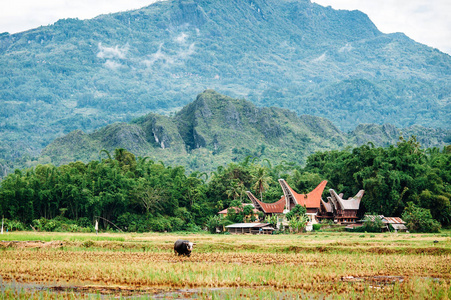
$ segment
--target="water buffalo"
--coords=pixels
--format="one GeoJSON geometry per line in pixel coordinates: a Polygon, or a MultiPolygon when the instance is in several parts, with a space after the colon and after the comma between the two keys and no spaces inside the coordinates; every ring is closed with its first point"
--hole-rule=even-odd
{"type": "Polygon", "coordinates": [[[189,257],[193,248],[194,243],[186,240],[180,240],[180,239],[176,241],[174,245],[174,253],[180,255],[185,255],[189,257]]]}

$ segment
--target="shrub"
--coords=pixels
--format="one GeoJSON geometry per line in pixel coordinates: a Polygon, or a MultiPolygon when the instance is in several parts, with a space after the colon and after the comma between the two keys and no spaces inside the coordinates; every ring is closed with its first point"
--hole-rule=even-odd
{"type": "Polygon", "coordinates": [[[52,232],[56,231],[61,232],[92,232],[91,228],[86,229],[81,226],[77,224],[79,222],[59,216],[53,219],[47,219],[43,218],[32,220],[32,227],[39,231],[45,231],[52,232]]]}
{"type": "Polygon", "coordinates": [[[321,228],[321,224],[313,224],[313,231],[319,231],[321,228]]]}
{"type": "Polygon", "coordinates": [[[184,225],[185,225],[185,221],[177,217],[171,217],[170,220],[170,228],[167,229],[167,231],[178,231],[185,230],[184,225]]]}
{"type": "Polygon", "coordinates": [[[154,217],[150,214],[146,215],[133,214],[129,212],[128,212],[119,216],[116,222],[117,226],[121,228],[125,231],[132,232],[146,232],[151,231],[151,221],[154,217]]]}
{"type": "Polygon", "coordinates": [[[172,217],[158,216],[160,217],[156,217],[150,218],[148,222],[152,231],[160,232],[175,231],[179,231],[184,230],[184,228],[185,222],[181,219],[176,217],[172,217]]]}
{"type": "Polygon", "coordinates": [[[289,220],[290,220],[295,217],[297,217],[304,216],[306,213],[306,209],[305,207],[298,204],[296,204],[294,208],[289,212],[286,214],[286,218],[289,220]]]}
{"type": "Polygon", "coordinates": [[[439,232],[441,226],[439,222],[432,218],[430,210],[416,206],[413,202],[408,202],[408,205],[406,206],[402,215],[402,218],[406,223],[407,228],[412,232],[439,232]]]}
{"type": "Polygon", "coordinates": [[[168,231],[172,228],[171,227],[169,220],[165,219],[167,218],[158,217],[150,220],[149,219],[150,227],[151,231],[161,232],[168,231]]]}
{"type": "Polygon", "coordinates": [[[370,232],[372,233],[381,232],[384,225],[381,218],[378,217],[374,214],[370,214],[375,216],[373,220],[371,217],[365,216],[363,226],[357,227],[349,231],[358,232],[370,232]]]}
{"type": "Polygon", "coordinates": [[[231,221],[227,219],[223,219],[220,223],[221,226],[225,227],[234,223],[234,222],[231,221]]]}
{"type": "Polygon", "coordinates": [[[53,220],[49,220],[45,223],[44,228],[45,231],[50,231],[50,232],[55,230],[57,228],[58,224],[53,220]]]}
{"type": "Polygon", "coordinates": [[[94,244],[94,242],[90,240],[86,240],[88,241],[83,242],[82,246],[88,248],[93,246],[94,244]]]}
{"type": "Polygon", "coordinates": [[[71,232],[79,232],[79,226],[76,224],[70,224],[68,230],[71,232]]]}
{"type": "Polygon", "coordinates": [[[216,233],[216,228],[222,228],[221,223],[220,225],[221,219],[222,218],[218,215],[213,215],[215,216],[210,216],[207,220],[207,221],[206,225],[210,233],[216,233]]]}
{"type": "Polygon", "coordinates": [[[88,227],[93,226],[93,222],[88,219],[89,218],[84,217],[77,219],[77,225],[81,227],[88,227]]]}
{"type": "Polygon", "coordinates": [[[185,230],[187,231],[194,232],[198,232],[202,231],[202,228],[199,226],[193,223],[188,223],[187,225],[186,223],[185,230]]]}
{"type": "Polygon", "coordinates": [[[25,225],[21,222],[17,220],[11,220],[5,219],[4,222],[5,229],[9,231],[18,230],[25,230],[25,225]]]}

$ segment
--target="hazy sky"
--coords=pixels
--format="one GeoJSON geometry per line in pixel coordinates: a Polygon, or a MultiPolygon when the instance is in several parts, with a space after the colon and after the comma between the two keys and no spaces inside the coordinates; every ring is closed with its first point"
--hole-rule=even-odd
{"type": "Polygon", "coordinates": [[[380,31],[385,33],[402,32],[411,38],[416,41],[438,49],[451,55],[451,0],[314,0],[312,1],[325,6],[331,6],[336,9],[359,10],[367,14],[380,31]]]}
{"type": "MultiPolygon", "coordinates": [[[[416,41],[431,46],[451,55],[451,0],[312,0],[324,6],[329,5],[336,9],[359,10],[367,14],[379,29],[385,33],[402,32],[416,41]]],[[[37,0],[2,0],[0,14],[0,32],[16,33],[40,26],[52,24],[62,18],[74,18],[85,19],[92,18],[100,14],[109,13],[139,8],[150,4],[159,0],[37,0]]]]}

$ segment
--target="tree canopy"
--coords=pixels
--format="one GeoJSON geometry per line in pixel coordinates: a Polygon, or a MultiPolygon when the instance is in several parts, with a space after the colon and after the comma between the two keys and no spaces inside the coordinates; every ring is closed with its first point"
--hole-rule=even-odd
{"type": "MultiPolygon", "coordinates": [[[[77,162],[57,167],[47,164],[24,170],[17,170],[0,181],[0,214],[18,226],[17,221],[25,226],[41,223],[35,221],[62,218],[72,220],[81,226],[92,224],[95,219],[108,220],[124,230],[135,231],[154,231],[199,230],[205,227],[220,210],[242,203],[250,202],[244,191],[252,190],[260,193],[265,202],[274,202],[280,199],[281,191],[276,179],[283,178],[298,192],[309,192],[323,180],[328,180],[328,187],[348,195],[354,195],[361,189],[365,190],[360,213],[370,212],[387,216],[400,216],[407,217],[423,209],[428,211],[432,220],[437,220],[443,227],[451,224],[451,146],[423,150],[413,136],[409,140],[401,139],[397,145],[385,148],[374,147],[370,144],[355,148],[338,151],[317,152],[309,157],[305,166],[283,163],[274,166],[266,161],[251,160],[249,156],[243,161],[222,166],[210,174],[195,172],[188,174],[182,166],[166,166],[146,158],[138,157],[124,149],[117,149],[113,155],[102,150],[102,159],[87,163],[77,162]]],[[[100,224],[104,229],[111,224],[105,221],[100,224]]],[[[412,221],[413,226],[419,222],[412,221]]]]}

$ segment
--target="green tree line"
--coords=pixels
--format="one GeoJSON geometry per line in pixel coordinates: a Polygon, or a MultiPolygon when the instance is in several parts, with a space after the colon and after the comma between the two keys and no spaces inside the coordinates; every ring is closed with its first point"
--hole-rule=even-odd
{"type": "Polygon", "coordinates": [[[54,219],[70,220],[76,226],[92,226],[94,220],[99,219],[101,228],[108,228],[111,222],[125,231],[158,231],[199,230],[207,225],[209,219],[219,211],[237,202],[250,202],[245,193],[248,189],[265,202],[274,202],[280,199],[282,192],[276,179],[283,178],[299,193],[308,193],[324,179],[329,183],[323,194],[323,200],[328,196],[328,189],[332,188],[348,197],[354,195],[361,189],[366,190],[361,204],[360,217],[367,211],[388,216],[401,216],[407,206],[411,212],[416,207],[429,210],[432,217],[445,226],[451,225],[451,145],[444,148],[422,149],[413,136],[408,140],[401,139],[397,145],[385,148],[375,147],[370,144],[340,151],[317,152],[309,157],[305,166],[284,162],[274,166],[267,160],[260,161],[250,156],[240,162],[218,167],[216,171],[209,174],[196,172],[188,174],[182,166],[168,166],[145,157],[138,157],[124,149],[116,149],[113,155],[104,150],[100,152],[102,159],[87,163],[75,162],[57,167],[52,165],[39,165],[32,169],[18,170],[6,176],[0,184],[0,215],[16,224],[16,228],[32,226],[54,228],[46,221],[54,219]]]}

